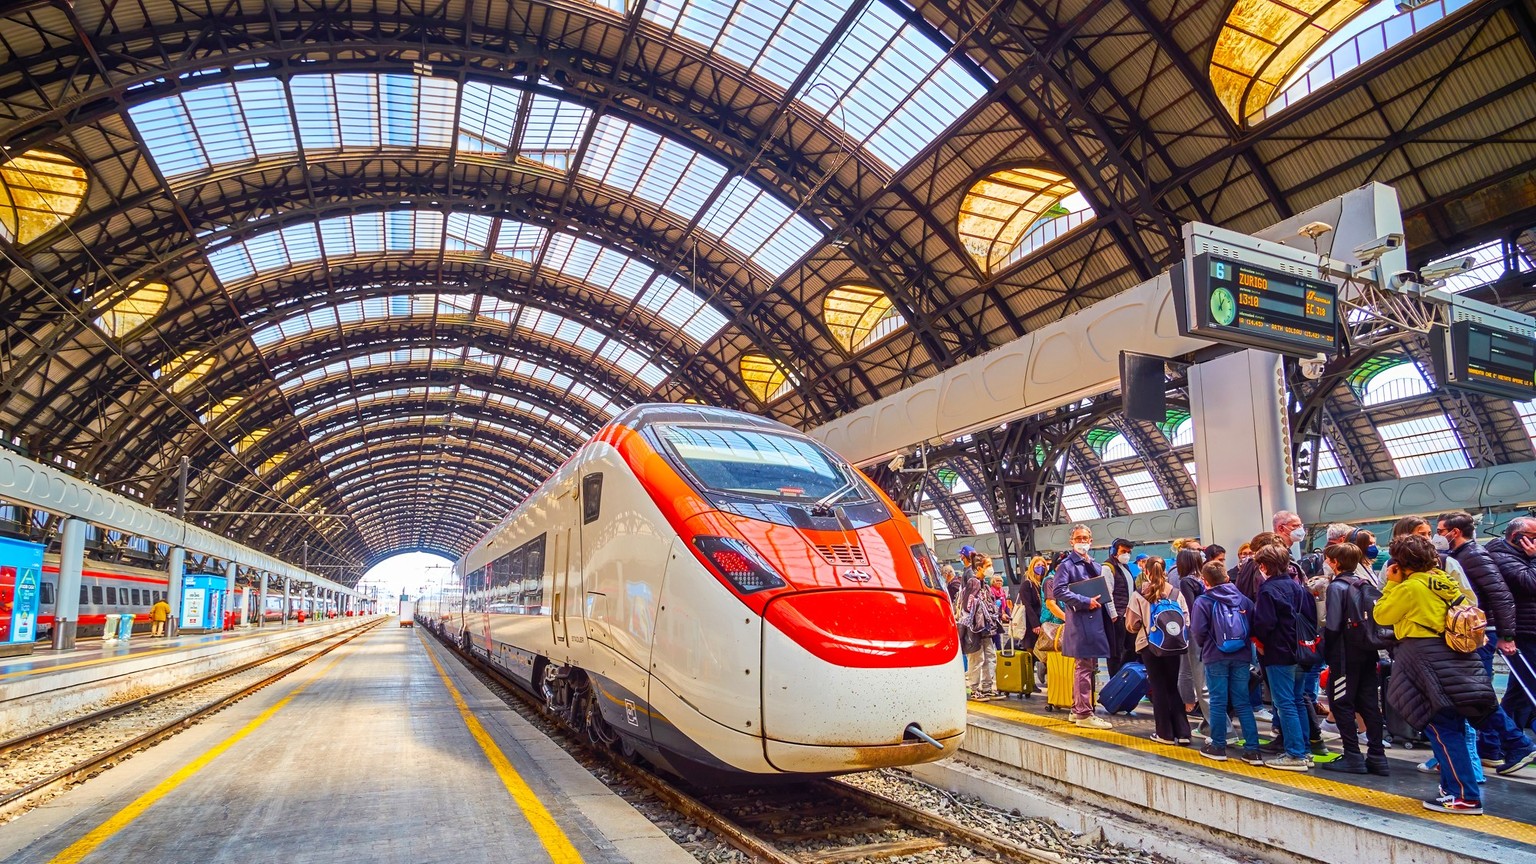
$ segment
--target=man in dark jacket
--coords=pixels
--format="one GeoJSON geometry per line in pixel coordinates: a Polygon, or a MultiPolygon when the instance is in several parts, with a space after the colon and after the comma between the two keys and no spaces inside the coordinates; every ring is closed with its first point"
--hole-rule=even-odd
{"type": "Polygon", "coordinates": [[[1055,577],[1051,584],[1050,595],[1067,615],[1060,649],[1061,655],[1075,659],[1073,723],[1087,728],[1108,729],[1112,725],[1093,714],[1093,698],[1098,659],[1109,657],[1110,649],[1107,634],[1107,612],[1098,596],[1088,596],[1078,593],[1073,585],[1100,576],[1100,567],[1090,555],[1092,533],[1086,526],[1078,525],[1073,528],[1071,537],[1072,549],[1058,564],[1055,577]]]}
{"type": "Polygon", "coordinates": [[[1536,676],[1531,675],[1530,664],[1536,661],[1536,517],[1519,517],[1509,523],[1502,538],[1498,538],[1487,544],[1486,550],[1497,566],[1512,596],[1515,611],[1513,629],[1516,652],[1507,651],[1508,634],[1501,627],[1499,649],[1506,654],[1512,671],[1520,680],[1511,682],[1503,701],[1503,708],[1521,729],[1529,728],[1536,719],[1536,708],[1527,697],[1526,690],[1536,691],[1536,676]]]}
{"type": "Polygon", "coordinates": [[[1316,602],[1308,590],[1292,575],[1290,554],[1287,548],[1277,545],[1267,545],[1255,550],[1253,561],[1265,578],[1258,591],[1252,631],[1280,721],[1285,750],[1283,754],[1265,761],[1266,766],[1279,770],[1306,771],[1313,765],[1308,748],[1308,707],[1301,686],[1310,664],[1303,666],[1297,662],[1302,622],[1310,623],[1312,632],[1316,632],[1316,602]]]}
{"type": "MultiPolygon", "coordinates": [[[[1439,516],[1435,546],[1441,546],[1440,538],[1445,538],[1446,552],[1461,565],[1474,592],[1479,606],[1489,619],[1488,641],[1477,653],[1486,673],[1492,677],[1494,651],[1498,650],[1507,656],[1515,653],[1517,628],[1515,600],[1498,564],[1490,554],[1475,541],[1475,520],[1466,512],[1458,511],[1439,516]]],[[[1480,727],[1479,753],[1485,760],[1499,763],[1496,770],[1501,774],[1511,774],[1536,760],[1536,747],[1502,707],[1487,718],[1480,727]]],[[[1510,690],[1518,690],[1518,684],[1512,684],[1510,690]]]]}

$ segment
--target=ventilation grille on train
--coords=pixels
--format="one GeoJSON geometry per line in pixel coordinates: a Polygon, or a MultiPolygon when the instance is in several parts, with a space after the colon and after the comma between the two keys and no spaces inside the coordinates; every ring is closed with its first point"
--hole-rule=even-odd
{"type": "Polygon", "coordinates": [[[858,546],[842,544],[819,544],[814,547],[827,562],[837,565],[866,565],[868,561],[862,548],[858,546]]]}

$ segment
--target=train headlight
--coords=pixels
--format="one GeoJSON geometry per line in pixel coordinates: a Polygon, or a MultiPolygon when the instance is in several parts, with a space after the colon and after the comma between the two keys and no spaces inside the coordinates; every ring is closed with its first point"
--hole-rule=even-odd
{"type": "Polygon", "coordinates": [[[947,590],[941,579],[938,562],[925,543],[918,543],[910,547],[923,582],[927,586],[938,591],[947,590]]]}
{"type": "Polygon", "coordinates": [[[751,545],[736,539],[711,536],[698,536],[692,541],[707,563],[739,591],[744,594],[786,586],[786,582],[769,563],[764,560],[751,545]]]}

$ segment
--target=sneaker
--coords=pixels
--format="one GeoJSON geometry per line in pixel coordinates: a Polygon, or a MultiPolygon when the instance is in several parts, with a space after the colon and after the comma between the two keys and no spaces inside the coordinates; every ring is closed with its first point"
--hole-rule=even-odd
{"type": "Polygon", "coordinates": [[[1433,764],[1433,760],[1427,760],[1416,765],[1416,770],[1422,773],[1439,775],[1438,765],[1433,764]]]}
{"type": "Polygon", "coordinates": [[[1311,760],[1299,758],[1287,754],[1264,760],[1263,765],[1271,769],[1298,772],[1305,772],[1311,768],[1311,760]]]}
{"type": "Polygon", "coordinates": [[[1366,755],[1366,769],[1369,774],[1380,776],[1391,776],[1389,760],[1383,755],[1374,756],[1366,755]]]}
{"type": "Polygon", "coordinates": [[[1501,755],[1497,755],[1480,757],[1480,761],[1483,767],[1496,769],[1504,763],[1505,758],[1501,755]]]}
{"type": "Polygon", "coordinates": [[[1242,751],[1241,760],[1249,765],[1256,766],[1264,766],[1264,759],[1259,750],[1251,749],[1242,751]]]}
{"type": "Polygon", "coordinates": [[[1481,802],[1468,800],[1451,796],[1447,796],[1423,801],[1423,807],[1428,810],[1446,813],[1464,815],[1483,815],[1484,811],[1481,802]]]}
{"type": "Polygon", "coordinates": [[[1192,730],[1192,736],[1209,740],[1210,736],[1206,724],[1202,722],[1192,730]]]}
{"type": "Polygon", "coordinates": [[[1107,721],[1094,715],[1091,715],[1086,717],[1074,720],[1075,724],[1080,727],[1084,728],[1105,730],[1112,729],[1113,725],[1107,721]]]}
{"type": "Polygon", "coordinates": [[[1218,745],[1209,742],[1204,745],[1198,751],[1200,755],[1213,761],[1223,762],[1228,760],[1225,745],[1218,745]]]}
{"type": "Polygon", "coordinates": [[[1501,776],[1510,776],[1530,764],[1536,759],[1536,747],[1519,756],[1510,756],[1494,771],[1501,776]]]}
{"type": "Polygon", "coordinates": [[[1177,743],[1173,740],[1163,738],[1158,734],[1154,732],[1148,738],[1155,743],[1163,744],[1172,746],[1177,743]]]}
{"type": "Polygon", "coordinates": [[[1177,738],[1176,743],[1180,746],[1188,746],[1192,744],[1192,738],[1177,738]]]}
{"type": "Polygon", "coordinates": [[[1366,758],[1360,753],[1345,753],[1335,760],[1322,763],[1321,768],[1326,771],[1363,775],[1368,773],[1366,758]]]}
{"type": "Polygon", "coordinates": [[[1269,709],[1263,708],[1254,711],[1255,720],[1259,722],[1269,722],[1274,720],[1274,713],[1269,709]]]}
{"type": "Polygon", "coordinates": [[[1311,754],[1317,756],[1327,756],[1329,752],[1323,740],[1319,739],[1314,739],[1309,742],[1309,749],[1311,754]]]}

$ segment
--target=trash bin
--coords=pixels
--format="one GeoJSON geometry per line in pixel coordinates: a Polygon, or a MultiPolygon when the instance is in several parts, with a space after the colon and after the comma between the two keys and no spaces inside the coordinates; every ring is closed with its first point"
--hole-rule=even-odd
{"type": "Polygon", "coordinates": [[[131,639],[134,622],[134,616],[131,614],[122,614],[119,619],[118,636],[120,641],[128,641],[131,639]]]}
{"type": "Polygon", "coordinates": [[[116,640],[119,626],[119,620],[122,616],[115,613],[110,613],[105,616],[105,621],[102,638],[104,642],[116,640]]]}

